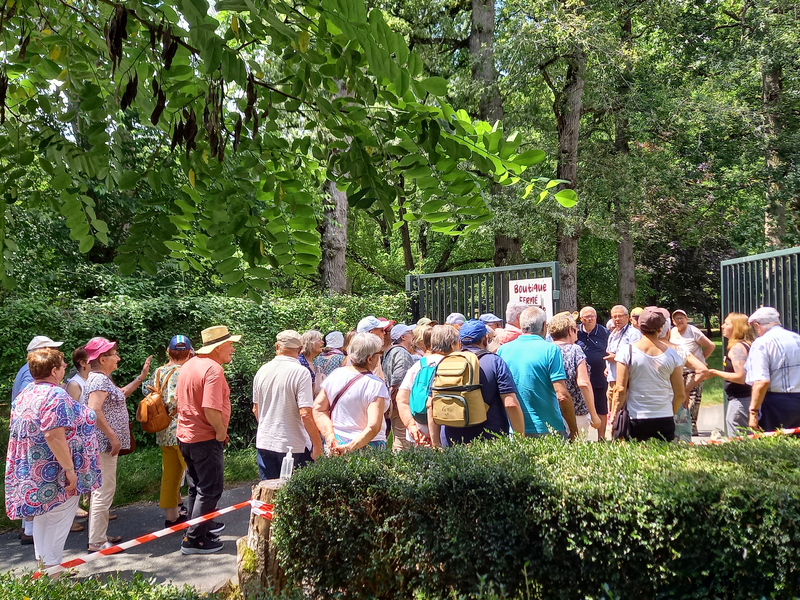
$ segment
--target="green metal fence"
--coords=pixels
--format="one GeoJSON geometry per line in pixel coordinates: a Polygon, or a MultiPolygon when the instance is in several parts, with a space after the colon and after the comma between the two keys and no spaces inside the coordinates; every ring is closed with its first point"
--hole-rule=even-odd
{"type": "Polygon", "coordinates": [[[482,269],[406,276],[406,289],[411,301],[412,322],[416,322],[422,315],[443,323],[449,313],[459,312],[470,318],[477,318],[480,314],[491,312],[503,318],[509,295],[509,280],[553,277],[553,302],[554,312],[559,312],[559,262],[539,263],[482,269]]]}
{"type": "Polygon", "coordinates": [[[781,314],[782,326],[800,332],[800,247],[788,249],[729,260],[721,261],[721,319],[731,312],[740,312],[749,315],[761,306],[770,306],[776,308],[781,314]]]}

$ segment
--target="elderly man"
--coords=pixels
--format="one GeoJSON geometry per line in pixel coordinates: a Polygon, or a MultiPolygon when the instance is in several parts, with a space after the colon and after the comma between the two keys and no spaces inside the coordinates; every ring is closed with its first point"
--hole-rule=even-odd
{"type": "Polygon", "coordinates": [[[261,480],[280,478],[282,460],[291,446],[295,469],[301,467],[322,455],[322,442],[313,417],[313,404],[312,379],[308,370],[298,361],[303,342],[302,338],[297,331],[287,330],[276,335],[276,357],[260,367],[253,381],[253,412],[258,423],[256,442],[258,468],[261,480]]]}
{"type": "Polygon", "coordinates": [[[392,450],[402,450],[409,449],[414,445],[406,437],[406,428],[398,412],[396,399],[400,386],[408,371],[415,362],[413,351],[413,332],[417,325],[409,326],[401,323],[394,326],[390,334],[394,345],[386,353],[383,360],[383,371],[386,377],[386,383],[389,389],[391,401],[391,427],[393,435],[392,450]]]}
{"type": "MultiPolygon", "coordinates": [[[[25,364],[20,368],[15,378],[13,386],[11,399],[13,403],[17,396],[26,386],[34,381],[30,373],[29,366],[26,359],[25,364]]],[[[35,336],[28,345],[26,351],[29,353],[39,349],[48,348],[58,348],[65,342],[57,342],[46,336],[35,336]]]]}
{"type": "Polygon", "coordinates": [[[506,317],[506,324],[504,328],[499,328],[494,330],[494,338],[489,345],[489,351],[493,352],[497,352],[500,346],[517,338],[523,333],[520,327],[520,314],[530,306],[520,302],[510,301],[507,305],[505,317],[506,317]]]}
{"type": "Polygon", "coordinates": [[[498,329],[502,327],[502,319],[499,317],[491,313],[485,313],[479,316],[478,320],[485,324],[486,328],[493,331],[498,329]]]}
{"type": "Polygon", "coordinates": [[[642,336],[639,330],[634,327],[630,324],[628,309],[624,306],[620,305],[615,305],[611,310],[611,321],[613,324],[613,328],[610,332],[607,344],[606,354],[604,358],[606,362],[607,396],[608,404],[612,404],[612,395],[615,387],[617,366],[615,361],[615,357],[618,351],[625,346],[632,344],[640,340],[642,336]]]}
{"type": "Polygon", "coordinates": [[[572,398],[566,387],[566,377],[561,350],[554,344],[545,341],[546,327],[546,312],[537,307],[529,307],[522,312],[519,318],[522,335],[500,347],[497,354],[506,361],[518,389],[518,396],[524,415],[525,432],[527,436],[540,436],[549,434],[550,428],[566,439],[565,422],[569,428],[570,438],[574,438],[578,431],[572,398]]]}
{"type": "Polygon", "coordinates": [[[452,326],[458,330],[465,323],[466,319],[462,313],[455,312],[451,313],[446,317],[445,324],[452,326]]]}
{"type": "MultiPolygon", "coordinates": [[[[496,355],[487,351],[487,335],[488,329],[484,323],[479,320],[469,320],[460,328],[459,335],[463,351],[472,352],[478,356],[480,372],[479,377],[483,399],[488,406],[486,422],[468,427],[444,427],[444,434],[450,444],[468,443],[476,439],[492,440],[499,436],[509,435],[509,423],[517,433],[524,433],[525,429],[524,416],[517,397],[517,391],[511,372],[503,359],[496,355]]],[[[434,430],[434,444],[437,436],[434,430]]]]}
{"type": "MultiPolygon", "coordinates": [[[[194,519],[214,511],[223,491],[224,483],[224,462],[223,449],[228,440],[227,431],[231,414],[230,391],[222,365],[230,363],[234,352],[233,344],[240,341],[241,335],[231,335],[226,326],[214,326],[201,331],[203,346],[196,351],[196,356],[190,359],[181,367],[175,391],[178,407],[177,440],[186,464],[189,489],[187,493],[189,518],[194,519]]],[[[187,530],[181,546],[181,554],[206,554],[220,551],[223,545],[215,534],[225,528],[223,524],[208,521],[191,526],[187,530]]]]}
{"type": "Polygon", "coordinates": [[[578,344],[584,352],[587,363],[590,368],[590,379],[596,412],[600,418],[600,426],[598,430],[598,440],[604,440],[606,429],[608,411],[607,388],[607,380],[605,374],[605,363],[604,358],[607,353],[607,348],[610,332],[604,326],[597,323],[597,312],[592,306],[586,306],[580,312],[581,323],[578,327],[578,344]]]}
{"type": "Polygon", "coordinates": [[[800,334],[784,329],[780,324],[780,315],[776,309],[769,307],[762,307],[754,312],[747,320],[753,327],[758,338],[753,342],[745,365],[746,383],[752,386],[751,402],[749,412],[749,426],[754,429],[760,426],[764,431],[773,431],[784,427],[789,428],[800,427],[800,334]]]}

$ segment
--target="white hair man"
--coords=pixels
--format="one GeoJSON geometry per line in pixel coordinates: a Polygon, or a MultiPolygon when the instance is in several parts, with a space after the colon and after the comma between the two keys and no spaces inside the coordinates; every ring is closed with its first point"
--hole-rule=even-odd
{"type": "Polygon", "coordinates": [[[500,346],[516,339],[523,333],[520,327],[520,315],[530,306],[521,302],[510,301],[507,305],[506,312],[506,326],[503,328],[498,328],[494,330],[494,338],[489,345],[489,351],[493,352],[497,352],[500,346]]]}
{"type": "Polygon", "coordinates": [[[610,332],[602,325],[597,322],[597,312],[592,306],[586,306],[580,310],[580,318],[581,322],[578,327],[578,339],[577,343],[581,348],[586,356],[586,361],[590,368],[590,379],[596,411],[601,421],[597,437],[601,440],[605,439],[608,410],[607,388],[608,384],[604,372],[606,368],[604,358],[607,353],[607,349],[610,332]]]}
{"type": "Polygon", "coordinates": [[[506,361],[518,389],[518,398],[524,414],[526,436],[537,436],[548,435],[551,430],[566,438],[565,421],[569,429],[569,437],[574,438],[578,431],[572,399],[566,385],[566,375],[561,351],[557,345],[545,341],[546,329],[546,312],[537,307],[529,307],[524,310],[519,317],[520,328],[522,332],[516,339],[501,346],[497,354],[506,361]]]}
{"type": "Polygon", "coordinates": [[[299,356],[304,342],[298,331],[286,330],[276,336],[276,357],[260,367],[253,381],[253,412],[258,423],[256,442],[258,469],[262,480],[279,478],[283,457],[291,446],[295,469],[309,463],[322,455],[322,443],[313,415],[314,400],[312,379],[308,369],[300,363],[299,356]]]}
{"type": "Polygon", "coordinates": [[[622,305],[615,305],[611,310],[611,320],[614,326],[610,331],[607,344],[606,353],[604,357],[606,361],[606,378],[608,383],[607,392],[608,405],[611,406],[612,402],[612,395],[615,387],[616,379],[617,365],[615,359],[616,354],[625,346],[633,344],[641,339],[642,336],[639,330],[634,327],[630,324],[629,313],[628,309],[622,305]]]}
{"type": "Polygon", "coordinates": [[[754,312],[748,319],[758,337],[752,344],[745,366],[746,383],[752,386],[751,402],[749,412],[749,424],[751,428],[761,427],[764,431],[773,431],[780,428],[800,427],[800,334],[784,329],[780,324],[780,315],[776,309],[769,307],[762,307],[754,312]]]}

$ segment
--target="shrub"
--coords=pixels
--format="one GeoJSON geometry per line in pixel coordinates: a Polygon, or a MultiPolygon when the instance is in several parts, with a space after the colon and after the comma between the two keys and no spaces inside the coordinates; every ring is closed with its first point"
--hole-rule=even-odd
{"type": "Polygon", "coordinates": [[[157,584],[155,579],[146,579],[139,575],[128,581],[114,577],[105,579],[91,578],[75,581],[64,578],[56,580],[45,577],[33,581],[29,574],[19,577],[9,573],[1,573],[0,578],[0,598],[21,600],[25,598],[36,599],[83,600],[90,598],[97,600],[199,600],[206,596],[187,586],[180,588],[170,584],[157,584]]]}
{"type": "MultiPolygon", "coordinates": [[[[9,398],[15,375],[25,360],[27,343],[37,334],[65,341],[63,348],[69,360],[73,349],[97,334],[118,341],[122,360],[114,380],[124,385],[139,373],[146,356],[154,354],[153,366],[166,362],[166,346],[170,338],[177,333],[186,334],[199,347],[201,330],[215,324],[226,324],[232,332],[243,334],[242,343],[237,345],[233,361],[226,369],[231,390],[232,412],[230,429],[231,441],[238,448],[252,443],[256,424],[252,416],[252,380],[258,368],[274,355],[275,334],[285,329],[305,330],[314,327],[324,330],[337,329],[344,331],[354,327],[363,316],[374,314],[401,321],[407,313],[406,295],[357,297],[351,296],[306,296],[289,299],[272,297],[259,306],[248,300],[211,296],[193,298],[164,296],[140,301],[122,296],[109,300],[75,301],[63,307],[35,299],[18,299],[7,302],[0,314],[0,335],[5,342],[0,350],[0,398],[9,398]]],[[[135,427],[137,443],[154,443],[154,436],[145,434],[135,427]]],[[[134,393],[129,400],[130,415],[134,415],[140,394],[134,393]]]]}
{"type": "Polygon", "coordinates": [[[475,594],[487,584],[512,596],[534,589],[533,597],[565,599],[606,598],[720,598],[796,597],[800,591],[800,571],[796,567],[800,553],[800,440],[770,439],[730,443],[712,447],[690,447],[658,443],[566,444],[554,439],[530,440],[516,438],[437,451],[421,449],[401,453],[371,452],[320,461],[296,472],[277,500],[275,530],[283,564],[294,583],[310,586],[319,597],[377,598],[446,597],[475,594]]]}

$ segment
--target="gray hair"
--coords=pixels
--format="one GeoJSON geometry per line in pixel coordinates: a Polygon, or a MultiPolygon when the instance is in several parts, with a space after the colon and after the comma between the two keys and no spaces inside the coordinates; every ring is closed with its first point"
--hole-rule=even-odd
{"type": "Polygon", "coordinates": [[[511,324],[517,321],[524,310],[525,311],[530,305],[520,302],[510,301],[507,305],[505,317],[506,323],[511,324]]]}
{"type": "Polygon", "coordinates": [[[581,309],[579,315],[580,313],[581,318],[583,318],[583,315],[584,311],[590,311],[596,316],[597,316],[597,312],[595,308],[591,306],[586,306],[581,309]]]}
{"type": "Polygon", "coordinates": [[[616,305],[612,307],[610,312],[613,313],[615,310],[624,312],[623,313],[623,314],[628,315],[629,313],[628,308],[623,305],[616,305]]]}
{"type": "Polygon", "coordinates": [[[366,367],[369,358],[382,350],[383,345],[382,340],[373,334],[369,333],[359,333],[352,338],[348,347],[348,353],[351,364],[358,367],[366,367]]]}
{"type": "Polygon", "coordinates": [[[543,331],[546,321],[547,316],[545,311],[538,307],[534,306],[525,309],[520,316],[520,329],[525,333],[538,335],[543,331]]]}
{"type": "Polygon", "coordinates": [[[436,325],[431,332],[431,351],[435,353],[447,354],[453,351],[453,346],[460,342],[459,331],[451,325],[436,325]]]}
{"type": "Polygon", "coordinates": [[[317,330],[310,330],[303,333],[302,338],[303,345],[302,346],[302,352],[304,356],[311,354],[314,350],[314,344],[319,341],[323,340],[321,332],[317,330]]]}

